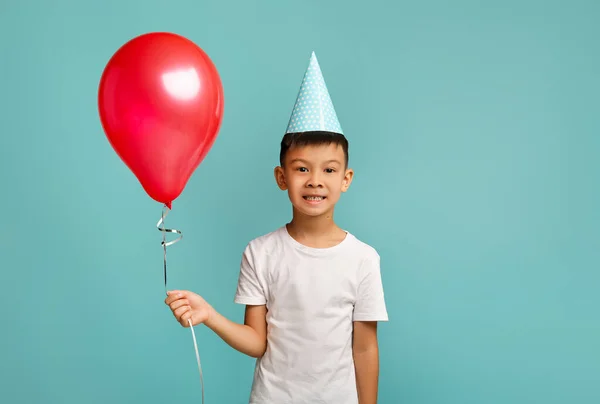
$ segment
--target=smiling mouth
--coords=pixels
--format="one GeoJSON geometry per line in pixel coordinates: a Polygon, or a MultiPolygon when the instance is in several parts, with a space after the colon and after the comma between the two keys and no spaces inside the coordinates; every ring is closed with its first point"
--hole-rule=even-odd
{"type": "Polygon", "coordinates": [[[324,196],[303,196],[304,199],[311,202],[318,202],[323,200],[327,198],[324,196]]]}

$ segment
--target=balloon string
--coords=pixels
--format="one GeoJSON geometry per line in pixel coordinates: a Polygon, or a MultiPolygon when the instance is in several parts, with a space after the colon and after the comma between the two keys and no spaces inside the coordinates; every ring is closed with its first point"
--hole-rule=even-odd
{"type": "Polygon", "coordinates": [[[169,229],[165,227],[160,226],[164,224],[164,220],[168,213],[168,209],[165,205],[162,212],[161,219],[158,221],[157,226],[158,230],[162,232],[163,236],[163,239],[161,243],[163,247],[163,265],[164,275],[165,293],[167,294],[168,291],[167,286],[167,261],[166,257],[167,253],[167,247],[174,244],[182,239],[183,236],[181,231],[173,229],[169,229]],[[166,232],[180,234],[177,238],[168,242],[166,240],[166,232]]]}
{"type": "MultiPolygon", "coordinates": [[[[182,239],[183,236],[180,230],[166,228],[164,225],[165,218],[169,211],[166,205],[163,209],[161,217],[157,224],[157,229],[163,233],[163,239],[161,243],[163,247],[163,267],[164,275],[165,293],[168,294],[167,281],[167,247],[174,244],[182,239]],[[168,242],[166,240],[166,232],[178,234],[179,236],[175,239],[168,242]]],[[[200,358],[198,347],[193,325],[191,319],[188,320],[192,335],[200,378],[202,399],[202,404],[204,404],[204,386],[203,375],[200,358]]]]}

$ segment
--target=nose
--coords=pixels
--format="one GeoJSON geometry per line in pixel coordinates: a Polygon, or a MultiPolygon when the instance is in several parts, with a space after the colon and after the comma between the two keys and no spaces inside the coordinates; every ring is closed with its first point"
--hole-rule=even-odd
{"type": "Polygon", "coordinates": [[[310,178],[309,178],[307,183],[307,187],[312,188],[322,188],[323,186],[322,182],[318,173],[313,173],[310,178]]]}

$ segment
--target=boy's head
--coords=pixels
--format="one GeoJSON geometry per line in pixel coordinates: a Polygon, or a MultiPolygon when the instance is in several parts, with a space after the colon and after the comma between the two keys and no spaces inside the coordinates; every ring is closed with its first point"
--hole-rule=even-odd
{"type": "Polygon", "coordinates": [[[314,217],[331,214],[341,194],[348,189],[353,177],[353,171],[348,168],[348,142],[343,134],[316,56],[313,52],[302,82],[285,134],[281,142],[280,165],[275,168],[275,178],[280,189],[287,191],[296,213],[314,217]]]}
{"type": "Polygon", "coordinates": [[[275,178],[280,189],[287,190],[290,200],[297,211],[309,216],[318,216],[324,214],[331,213],[342,192],[346,192],[349,187],[353,177],[353,170],[348,168],[348,142],[344,135],[325,131],[313,131],[300,133],[289,133],[284,136],[281,142],[280,159],[280,166],[275,168],[275,178]]]}

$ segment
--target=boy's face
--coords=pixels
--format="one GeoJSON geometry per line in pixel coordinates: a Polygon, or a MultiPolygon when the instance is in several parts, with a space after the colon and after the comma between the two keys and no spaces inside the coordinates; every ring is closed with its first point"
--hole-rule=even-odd
{"type": "Polygon", "coordinates": [[[349,187],[353,177],[353,170],[345,168],[345,157],[342,147],[336,144],[322,145],[295,147],[287,151],[283,167],[275,167],[275,178],[280,189],[287,190],[291,202],[297,212],[313,217],[331,213],[339,199],[342,192],[346,192],[349,187]]]}

